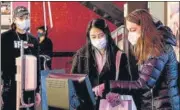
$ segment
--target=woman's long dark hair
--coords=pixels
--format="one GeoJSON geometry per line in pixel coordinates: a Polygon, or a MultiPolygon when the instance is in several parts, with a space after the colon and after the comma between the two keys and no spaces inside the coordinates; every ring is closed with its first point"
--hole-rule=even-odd
{"type": "Polygon", "coordinates": [[[16,24],[13,22],[11,25],[11,28],[14,32],[16,29],[16,24]]]}
{"type": "Polygon", "coordinates": [[[108,26],[105,21],[106,20],[100,19],[95,19],[91,21],[90,21],[88,25],[86,34],[87,38],[87,42],[86,42],[88,46],[88,51],[90,56],[92,54],[93,56],[92,46],[90,38],[89,33],[92,27],[95,27],[103,31],[106,37],[107,43],[106,49],[107,59],[108,67],[110,70],[111,62],[112,61],[116,61],[112,59],[115,59],[115,57],[114,53],[116,45],[115,44],[111,36],[111,34],[108,26]]]}

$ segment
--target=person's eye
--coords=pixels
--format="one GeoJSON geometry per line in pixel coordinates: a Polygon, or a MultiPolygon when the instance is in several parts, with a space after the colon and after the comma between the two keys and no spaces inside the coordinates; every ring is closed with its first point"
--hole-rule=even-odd
{"type": "Polygon", "coordinates": [[[25,19],[22,17],[19,18],[21,21],[25,19]]]}
{"type": "Polygon", "coordinates": [[[130,32],[135,32],[136,30],[135,29],[131,29],[130,32]]]}
{"type": "Polygon", "coordinates": [[[31,17],[27,16],[26,15],[25,19],[29,19],[31,17]]]}
{"type": "Polygon", "coordinates": [[[93,35],[89,36],[93,39],[95,39],[97,37],[93,35]]]}
{"type": "Polygon", "coordinates": [[[94,39],[96,39],[96,37],[91,37],[94,39]]]}

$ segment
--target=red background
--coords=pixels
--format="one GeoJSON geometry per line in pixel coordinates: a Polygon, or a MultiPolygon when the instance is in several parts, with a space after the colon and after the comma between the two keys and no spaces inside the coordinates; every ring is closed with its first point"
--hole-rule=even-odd
{"type": "MultiPolygon", "coordinates": [[[[53,28],[49,30],[49,38],[52,40],[53,44],[53,51],[56,52],[74,52],[76,51],[84,45],[86,41],[86,29],[89,21],[95,18],[99,18],[100,16],[95,13],[79,3],[80,2],[49,2],[51,3],[51,7],[53,23],[53,28]]],[[[31,33],[36,36],[36,28],[39,26],[44,25],[43,10],[43,2],[31,2],[31,6],[30,10],[31,14],[31,33]]],[[[58,68],[69,68],[70,64],[68,67],[67,60],[68,60],[72,59],[70,58],[53,58],[53,60],[52,67],[57,69],[58,68]]],[[[48,10],[47,1],[46,4],[46,11],[47,23],[48,27],[50,27],[48,10]]],[[[117,27],[113,24],[108,21],[107,22],[111,31],[115,30],[117,27]]],[[[114,2],[121,10],[124,3],[125,2],[114,2]]]]}

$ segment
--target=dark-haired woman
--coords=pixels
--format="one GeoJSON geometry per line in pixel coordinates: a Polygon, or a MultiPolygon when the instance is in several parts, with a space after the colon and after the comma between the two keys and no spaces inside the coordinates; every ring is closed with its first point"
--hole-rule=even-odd
{"type": "MultiPolygon", "coordinates": [[[[120,51],[116,45],[115,44],[111,36],[108,26],[105,21],[106,20],[100,19],[95,19],[91,21],[90,21],[88,26],[86,35],[87,39],[86,45],[81,48],[81,49],[77,51],[76,55],[74,56],[72,68],[72,73],[87,74],[88,74],[91,84],[96,95],[98,95],[96,91],[99,86],[97,86],[109,80],[115,80],[116,72],[116,68],[115,64],[116,60],[116,55],[118,51],[120,51]]],[[[125,53],[122,53],[121,57],[120,66],[119,79],[124,79],[130,80],[130,76],[127,67],[127,58],[125,53]]],[[[81,104],[83,105],[80,110],[95,110],[90,107],[89,108],[90,103],[86,102],[86,99],[85,102],[87,104],[81,104]]],[[[97,98],[96,110],[98,110],[100,97],[97,98]]]]}

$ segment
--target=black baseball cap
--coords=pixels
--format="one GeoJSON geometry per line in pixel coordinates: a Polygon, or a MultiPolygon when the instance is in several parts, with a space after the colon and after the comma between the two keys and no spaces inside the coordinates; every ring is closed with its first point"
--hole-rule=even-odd
{"type": "Polygon", "coordinates": [[[13,14],[13,18],[16,17],[21,17],[25,15],[29,15],[29,12],[27,8],[23,6],[19,6],[17,7],[16,7],[13,14]]]}

